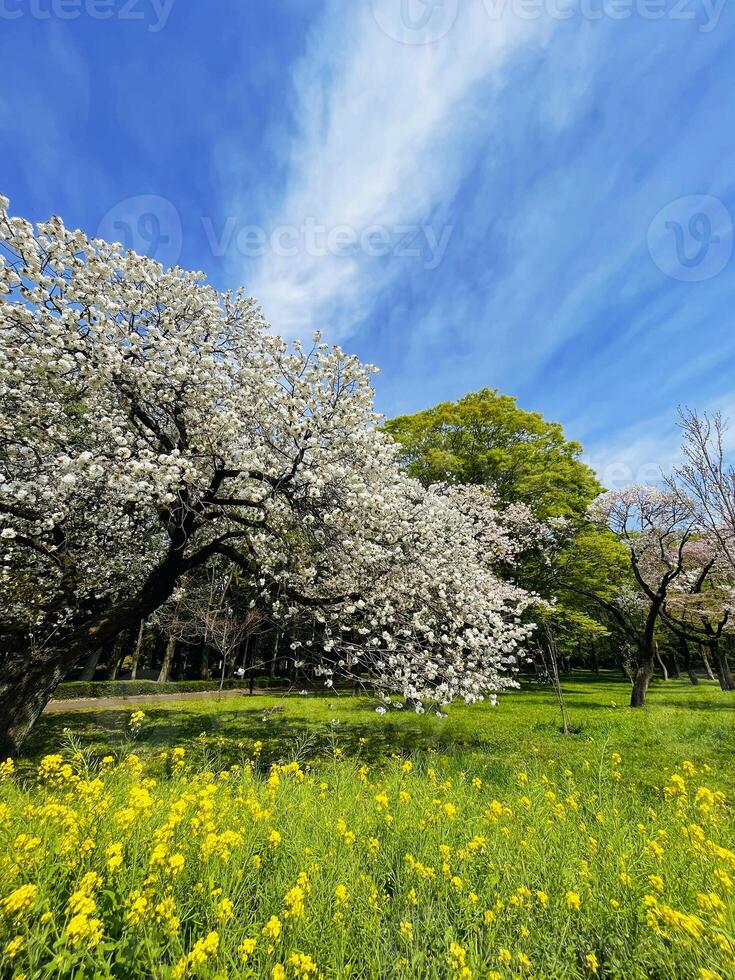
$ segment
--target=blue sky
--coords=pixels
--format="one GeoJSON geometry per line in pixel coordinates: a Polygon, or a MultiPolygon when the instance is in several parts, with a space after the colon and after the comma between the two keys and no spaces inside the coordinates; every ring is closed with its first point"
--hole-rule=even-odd
{"type": "Polygon", "coordinates": [[[487,385],[518,396],[521,405],[563,422],[609,485],[651,477],[677,453],[676,408],[680,404],[735,412],[735,289],[735,125],[735,3],[713,0],[274,0],[266,4],[230,0],[0,0],[0,50],[6,81],[0,101],[0,190],[11,198],[11,210],[36,221],[58,212],[69,225],[126,242],[161,259],[204,270],[220,288],[244,284],[260,299],[275,330],[293,337],[314,329],[379,366],[377,406],[388,415],[412,411],[487,385]]]}

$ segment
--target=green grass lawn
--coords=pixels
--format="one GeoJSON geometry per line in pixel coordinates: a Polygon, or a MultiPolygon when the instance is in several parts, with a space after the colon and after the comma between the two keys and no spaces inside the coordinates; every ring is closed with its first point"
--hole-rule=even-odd
{"type": "Polygon", "coordinates": [[[488,778],[499,785],[533,754],[541,761],[578,762],[605,744],[624,755],[644,785],[659,785],[662,770],[678,759],[735,761],[735,695],[723,694],[715,683],[703,681],[697,688],[682,680],[653,683],[646,708],[632,712],[627,706],[630,688],[626,680],[609,672],[595,675],[580,672],[564,680],[563,689],[573,730],[571,736],[561,734],[559,709],[553,690],[530,683],[502,698],[498,707],[453,705],[446,720],[399,711],[377,716],[373,700],[333,694],[275,695],[142,704],[105,710],[103,703],[87,709],[43,715],[27,744],[27,759],[35,763],[44,753],[58,751],[64,728],[70,729],[83,745],[103,755],[122,745],[130,713],[138,707],[146,711],[146,724],[135,751],[145,758],[175,745],[192,745],[204,732],[207,738],[198,742],[219,753],[222,764],[236,762],[258,740],[263,742],[262,758],[265,763],[291,757],[297,750],[308,759],[332,754],[335,744],[348,756],[357,756],[374,765],[392,754],[429,750],[468,756],[468,764],[482,766],[488,778]]]}

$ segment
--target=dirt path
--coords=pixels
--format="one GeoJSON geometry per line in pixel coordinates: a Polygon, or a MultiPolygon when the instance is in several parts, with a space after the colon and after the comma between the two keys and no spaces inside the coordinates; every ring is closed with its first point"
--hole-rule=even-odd
{"type": "MultiPolygon", "coordinates": [[[[49,701],[43,713],[52,713],[81,710],[103,710],[123,707],[134,704],[150,704],[162,702],[214,698],[230,698],[250,695],[249,689],[229,689],[221,692],[215,690],[196,692],[185,692],[166,694],[136,695],[112,697],[82,698],[49,701]]],[[[255,688],[253,695],[273,694],[275,695],[287,693],[281,690],[255,688]]]]}

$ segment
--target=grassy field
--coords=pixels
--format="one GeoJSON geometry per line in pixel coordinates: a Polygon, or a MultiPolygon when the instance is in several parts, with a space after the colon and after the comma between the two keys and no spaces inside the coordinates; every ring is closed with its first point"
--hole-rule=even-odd
{"type": "Polygon", "coordinates": [[[615,677],[580,676],[564,683],[574,733],[562,736],[553,692],[532,686],[502,699],[500,707],[453,708],[445,721],[398,712],[379,717],[368,700],[329,696],[211,699],[144,706],[145,716],[131,726],[132,708],[51,714],[42,719],[29,746],[28,758],[3,769],[0,785],[0,977],[106,977],[427,978],[722,978],[735,977],[735,821],[731,790],[735,759],[735,699],[704,683],[697,688],[675,680],[653,686],[648,709],[634,713],[625,707],[629,686],[615,677]]]}
{"type": "Polygon", "coordinates": [[[716,684],[707,681],[694,688],[686,680],[653,683],[647,708],[639,712],[628,711],[629,683],[618,675],[579,673],[562,685],[574,734],[561,736],[559,707],[552,690],[532,683],[503,698],[496,709],[487,705],[453,706],[446,720],[410,712],[393,712],[381,717],[375,714],[375,701],[343,695],[276,695],[143,704],[106,710],[103,703],[84,710],[44,715],[38,723],[27,746],[28,759],[35,762],[48,752],[57,752],[65,729],[71,729],[82,745],[103,756],[123,744],[131,711],[141,706],[146,714],[145,730],[135,748],[144,760],[171,746],[182,744],[216,757],[225,766],[240,761],[256,740],[263,742],[262,757],[264,764],[291,756],[297,747],[311,758],[330,756],[335,743],[350,757],[358,756],[372,766],[393,755],[429,750],[456,755],[481,768],[486,779],[501,788],[532,752],[544,761],[578,763],[590,752],[590,744],[624,753],[636,778],[646,785],[660,785],[662,770],[681,757],[694,761],[735,760],[735,697],[722,694],[716,684]]]}

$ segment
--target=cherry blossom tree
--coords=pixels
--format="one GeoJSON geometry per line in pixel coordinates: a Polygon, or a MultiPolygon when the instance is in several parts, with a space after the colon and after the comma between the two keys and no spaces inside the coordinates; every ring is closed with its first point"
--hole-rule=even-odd
{"type": "Polygon", "coordinates": [[[735,585],[733,581],[733,569],[718,540],[710,533],[704,532],[695,540],[688,542],[683,554],[684,564],[683,573],[672,583],[662,610],[666,624],[680,639],[701,644],[707,651],[716,668],[719,682],[723,691],[735,690],[735,684],[727,653],[723,645],[723,636],[731,624],[735,607],[735,585]]]}
{"type": "Polygon", "coordinates": [[[319,625],[319,664],[327,683],[336,671],[360,665],[381,689],[421,702],[475,701],[512,684],[508,669],[532,627],[523,620],[532,597],[495,575],[471,520],[442,490],[426,490],[399,470],[396,445],[380,431],[372,400],[371,367],[316,339],[311,349],[287,345],[268,329],[254,301],[241,292],[217,293],[200,274],[173,269],[65,227],[56,216],[37,227],[9,214],[7,198],[0,200],[0,753],[16,753],[65,671],[143,620],[170,599],[181,579],[216,558],[231,561],[257,594],[252,601],[286,624],[306,616],[319,625]]]}
{"type": "Polygon", "coordinates": [[[643,706],[657,658],[656,628],[668,595],[675,581],[684,574],[686,548],[696,534],[697,518],[693,504],[684,494],[642,485],[633,485],[622,490],[604,493],[589,507],[589,516],[594,522],[606,525],[627,547],[637,590],[633,593],[628,592],[617,601],[593,596],[606,610],[630,642],[633,662],[633,683],[631,707],[643,706]]]}

